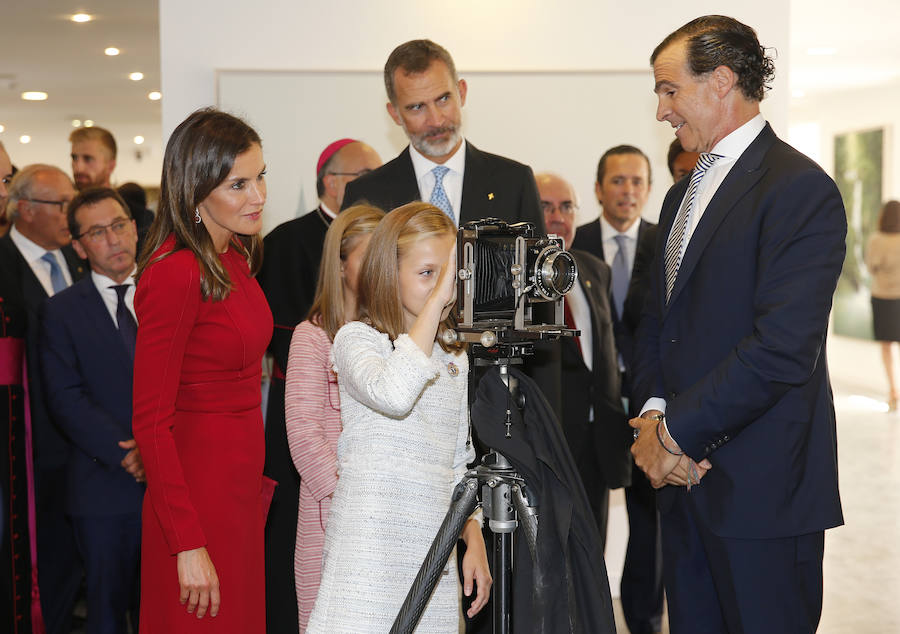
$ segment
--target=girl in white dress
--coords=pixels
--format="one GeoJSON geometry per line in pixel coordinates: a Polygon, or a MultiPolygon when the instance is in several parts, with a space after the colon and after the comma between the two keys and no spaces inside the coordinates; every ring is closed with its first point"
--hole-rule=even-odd
{"type": "MultiPolygon", "coordinates": [[[[468,360],[462,348],[439,343],[440,335],[450,324],[447,317],[455,299],[455,226],[444,213],[427,203],[411,203],[388,213],[373,234],[360,271],[358,293],[360,319],[339,329],[333,344],[334,363],[339,382],[343,431],[338,442],[339,477],[326,530],[322,581],[307,631],[311,633],[387,633],[394,620],[449,507],[452,491],[475,456],[469,437],[467,401],[468,360]]],[[[458,634],[460,622],[459,584],[454,555],[434,590],[416,632],[458,634]]],[[[473,517],[466,522],[461,537],[468,546],[463,561],[463,594],[477,593],[468,614],[478,613],[488,599],[491,580],[479,521],[473,517]]]]}

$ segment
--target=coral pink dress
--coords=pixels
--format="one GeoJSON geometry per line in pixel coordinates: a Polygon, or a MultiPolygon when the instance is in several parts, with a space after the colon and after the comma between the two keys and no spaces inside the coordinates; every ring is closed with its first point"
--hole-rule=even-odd
{"type": "Polygon", "coordinates": [[[300,633],[304,632],[317,595],[321,574],[326,522],[337,480],[337,442],[341,432],[340,402],[337,378],[332,369],[331,352],[332,344],[325,331],[308,321],[304,321],[296,327],[291,341],[286,379],[285,403],[287,436],[292,459],[301,477],[297,534],[294,562],[300,633]]]}
{"type": "MultiPolygon", "coordinates": [[[[260,402],[261,359],[272,331],[272,316],[257,282],[250,276],[246,261],[233,243],[221,257],[234,287],[225,301],[202,301],[199,266],[192,252],[184,248],[148,266],[140,279],[134,300],[139,326],[135,357],[133,431],[144,462],[148,484],[143,507],[140,626],[141,634],[204,632],[243,634],[265,632],[264,575],[264,522],[271,491],[263,482],[264,442],[260,402]],[[218,616],[199,619],[180,604],[176,553],[205,545],[220,581],[221,605],[218,616]]],[[[156,254],[172,251],[175,238],[170,238],[156,254]]]]}

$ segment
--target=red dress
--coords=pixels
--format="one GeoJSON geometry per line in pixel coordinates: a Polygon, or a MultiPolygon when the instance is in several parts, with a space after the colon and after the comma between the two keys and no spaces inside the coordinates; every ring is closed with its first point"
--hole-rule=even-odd
{"type": "MultiPolygon", "coordinates": [[[[264,522],[272,489],[263,483],[264,439],[260,403],[261,360],[273,329],[272,317],[263,293],[250,274],[245,259],[233,244],[221,257],[234,287],[225,301],[202,301],[199,267],[191,251],[184,248],[147,267],[139,282],[134,302],[139,325],[135,357],[133,431],[144,461],[148,486],[143,505],[140,634],[203,632],[250,634],[265,632],[264,577],[264,522]],[[220,582],[221,604],[218,616],[198,619],[180,603],[176,553],[206,545],[220,582]]],[[[157,253],[171,252],[175,238],[170,238],[157,253]]]]}

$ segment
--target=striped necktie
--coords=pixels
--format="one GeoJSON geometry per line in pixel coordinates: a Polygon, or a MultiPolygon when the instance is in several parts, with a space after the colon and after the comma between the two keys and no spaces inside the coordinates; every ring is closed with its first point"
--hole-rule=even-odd
{"type": "Polygon", "coordinates": [[[430,203],[440,209],[456,224],[455,216],[447,194],[443,185],[443,178],[450,169],[445,166],[439,165],[431,170],[435,177],[435,184],[431,194],[430,203]]]}
{"type": "Polygon", "coordinates": [[[686,228],[690,226],[694,215],[699,184],[706,172],[722,156],[715,154],[702,152],[691,175],[687,194],[681,207],[678,212],[667,240],[665,252],[665,268],[666,300],[667,304],[674,286],[686,247],[686,239],[688,234],[686,228]]]}

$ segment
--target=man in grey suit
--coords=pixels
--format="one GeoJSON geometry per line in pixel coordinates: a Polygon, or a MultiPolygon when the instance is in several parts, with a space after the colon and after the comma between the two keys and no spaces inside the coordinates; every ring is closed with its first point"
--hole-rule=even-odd
{"type": "MultiPolygon", "coordinates": [[[[567,326],[581,330],[580,337],[561,339],[562,426],[575,462],[586,490],[599,531],[601,552],[606,543],[609,490],[629,485],[631,471],[630,442],[632,438],[620,397],[620,382],[613,331],[610,303],[610,269],[602,260],[584,251],[571,250],[578,266],[578,284],[567,294],[565,302],[567,326]]],[[[548,232],[558,235],[569,245],[575,237],[576,196],[571,184],[555,174],[544,173],[536,176],[542,207],[548,232]]]]}

